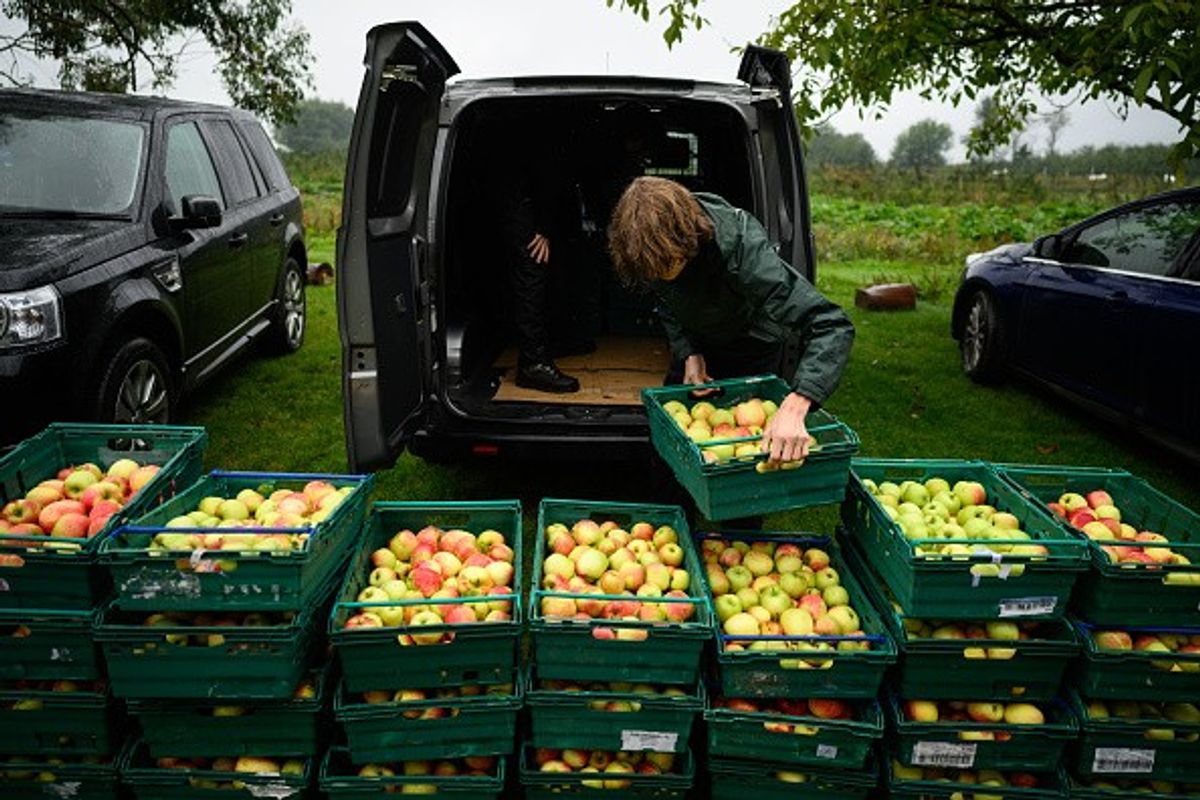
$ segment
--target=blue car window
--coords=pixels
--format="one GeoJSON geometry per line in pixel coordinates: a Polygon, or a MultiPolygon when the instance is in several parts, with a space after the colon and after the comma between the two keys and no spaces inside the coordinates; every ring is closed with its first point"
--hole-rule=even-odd
{"type": "Polygon", "coordinates": [[[1175,275],[1178,259],[1200,229],[1200,204],[1173,202],[1140,208],[1110,217],[1082,230],[1071,245],[1063,259],[1070,262],[1157,276],[1175,275]]]}

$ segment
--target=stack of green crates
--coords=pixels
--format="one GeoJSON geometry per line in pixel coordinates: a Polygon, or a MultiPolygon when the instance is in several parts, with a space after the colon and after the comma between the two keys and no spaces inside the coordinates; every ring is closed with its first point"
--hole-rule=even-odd
{"type": "Polygon", "coordinates": [[[452,502],[375,502],[361,533],[329,621],[329,633],[342,674],[334,701],[334,712],[345,746],[331,750],[321,768],[320,785],[332,797],[350,797],[381,792],[420,793],[434,787],[439,795],[495,798],[505,782],[506,760],[513,752],[522,697],[517,668],[523,582],[520,505],[518,501],[452,502]],[[455,591],[443,596],[419,595],[372,601],[359,598],[369,585],[383,589],[395,571],[403,575],[409,563],[406,558],[380,572],[381,557],[391,563],[402,545],[388,546],[401,530],[425,537],[435,531],[434,560],[453,555],[438,591],[444,591],[448,579],[457,579],[455,591]],[[506,592],[489,577],[465,574],[470,559],[491,560],[491,553],[513,565],[506,592]],[[477,613],[472,621],[440,621],[440,614],[423,618],[436,624],[423,624],[415,614],[462,607],[477,613]],[[454,556],[442,535],[464,530],[474,538],[459,537],[454,556]],[[482,549],[479,536],[489,531],[504,537],[482,549]],[[377,615],[377,626],[357,626],[367,614],[377,615]],[[426,769],[433,770],[435,780],[418,780],[426,769]],[[479,613],[496,614],[495,619],[479,619],[479,613]]]}
{"type": "Polygon", "coordinates": [[[189,797],[220,789],[227,796],[289,796],[305,792],[316,771],[315,754],[322,748],[332,696],[331,668],[326,664],[323,623],[352,542],[362,523],[373,479],[364,476],[214,471],[109,537],[99,551],[114,588],[113,601],[102,611],[97,632],[114,695],[123,698],[142,735],[122,761],[122,778],[138,798],[189,797]],[[252,527],[248,524],[206,527],[188,515],[217,498],[233,498],[248,489],[265,498],[274,492],[302,493],[342,493],[341,499],[316,521],[289,528],[252,527]],[[289,545],[267,549],[242,536],[289,536],[289,545]],[[175,535],[166,550],[150,547],[160,533],[175,535]],[[214,539],[238,536],[236,548],[214,539]],[[262,772],[249,781],[243,772],[262,772]]]}
{"type": "Polygon", "coordinates": [[[707,590],[717,610],[715,672],[705,718],[707,730],[707,763],[714,800],[731,800],[752,793],[770,798],[792,796],[799,790],[816,791],[832,797],[861,799],[874,795],[878,781],[876,751],[884,733],[883,717],[877,698],[888,667],[895,661],[895,647],[866,592],[830,537],[798,533],[760,532],[698,534],[707,590]],[[722,628],[722,619],[732,616],[713,595],[713,579],[725,574],[720,560],[731,549],[744,555],[763,548],[774,559],[786,545],[797,557],[824,554],[857,615],[861,632],[841,635],[729,635],[722,628]]]}
{"type": "Polygon", "coordinates": [[[41,797],[60,790],[78,797],[115,798],[117,783],[115,760],[122,745],[122,709],[109,690],[93,633],[99,607],[107,597],[108,586],[95,558],[103,538],[126,521],[161,503],[200,475],[207,438],[203,428],[130,425],[53,424],[0,457],[0,506],[5,506],[5,515],[42,482],[58,480],[59,471],[91,463],[104,475],[115,462],[127,459],[160,468],[91,538],[75,539],[9,531],[18,519],[3,516],[7,524],[0,536],[0,754],[10,757],[5,797],[41,797]]]}
{"type": "Polygon", "coordinates": [[[529,600],[530,662],[525,676],[529,729],[518,770],[527,798],[588,791],[592,779],[581,770],[639,768],[646,759],[653,765],[630,777],[609,777],[610,790],[624,797],[685,797],[694,778],[693,732],[704,707],[701,668],[706,643],[711,639],[711,610],[699,580],[699,563],[682,509],[677,506],[553,499],[544,499],[539,506],[532,587],[529,600]],[[647,554],[673,543],[681,549],[682,561],[677,565],[689,574],[688,585],[677,598],[656,593],[653,602],[684,612],[678,620],[640,620],[643,596],[634,596],[631,589],[612,594],[554,589],[543,568],[551,551],[547,539],[554,526],[565,526],[576,545],[583,544],[584,519],[595,523],[607,541],[608,531],[620,532],[631,545],[640,539],[642,528],[652,540],[644,543],[647,554]],[[609,766],[621,751],[631,754],[609,766]],[[571,609],[564,613],[555,604],[571,609]]]}
{"type": "Polygon", "coordinates": [[[1072,623],[1083,648],[1083,660],[1073,673],[1069,701],[1080,722],[1081,738],[1071,763],[1074,796],[1101,797],[1107,792],[1149,791],[1167,797],[1184,784],[1200,783],[1200,545],[1200,516],[1130,473],[1120,470],[1084,467],[997,464],[994,470],[1031,501],[1051,513],[1067,535],[1075,536],[1089,548],[1090,568],[1080,580],[1072,602],[1072,623]],[[1137,542],[1137,547],[1158,547],[1155,553],[1168,559],[1157,563],[1113,562],[1111,547],[1133,548],[1135,543],[1114,539],[1092,539],[1050,509],[1070,493],[1078,503],[1094,492],[1106,492],[1120,513],[1120,524],[1165,536],[1167,541],[1137,542]]]}
{"type": "MultiPolygon", "coordinates": [[[[983,462],[943,460],[861,460],[853,462],[851,484],[842,514],[848,553],[900,647],[900,658],[883,703],[889,735],[888,774],[893,794],[923,794],[927,784],[964,771],[978,779],[1031,791],[1057,793],[1064,783],[1060,772],[1065,755],[1078,736],[1078,722],[1063,693],[1063,680],[1080,652],[1076,632],[1065,619],[1074,585],[1087,566],[1085,547],[983,462]],[[973,504],[986,516],[1005,512],[1007,528],[987,529],[984,534],[942,536],[946,513],[959,517],[973,504]],[[922,539],[905,533],[896,519],[915,513],[903,504],[916,505],[928,529],[922,539]],[[934,502],[931,497],[947,490],[936,479],[953,488],[961,482],[979,485],[934,502]],[[982,502],[969,496],[979,486],[986,494],[982,502]]],[[[953,519],[961,529],[967,520],[953,519]]]]}

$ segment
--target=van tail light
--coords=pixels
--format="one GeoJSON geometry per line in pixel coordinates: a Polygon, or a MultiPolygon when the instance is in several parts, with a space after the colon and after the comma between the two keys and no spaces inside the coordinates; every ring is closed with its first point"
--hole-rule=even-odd
{"type": "Polygon", "coordinates": [[[495,456],[499,455],[500,449],[498,445],[488,444],[477,444],[472,446],[472,452],[474,455],[487,456],[495,456]]]}

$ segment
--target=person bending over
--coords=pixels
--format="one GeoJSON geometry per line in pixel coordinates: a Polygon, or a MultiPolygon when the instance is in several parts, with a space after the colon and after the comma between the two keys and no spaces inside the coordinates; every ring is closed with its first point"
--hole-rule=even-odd
{"type": "Polygon", "coordinates": [[[761,447],[773,464],[806,458],[810,441],[804,422],[809,411],[827,402],[840,380],[852,346],[855,331],[848,316],[775,252],[761,223],[749,212],[733,206],[717,195],[691,192],[675,181],[649,176],[635,179],[622,194],[613,212],[608,230],[610,256],[619,280],[630,286],[651,288],[657,296],[659,312],[671,346],[672,364],[666,383],[702,384],[718,379],[769,373],[779,374],[792,388],[763,432],[761,447]],[[790,344],[801,355],[792,375],[781,375],[790,344]]]}

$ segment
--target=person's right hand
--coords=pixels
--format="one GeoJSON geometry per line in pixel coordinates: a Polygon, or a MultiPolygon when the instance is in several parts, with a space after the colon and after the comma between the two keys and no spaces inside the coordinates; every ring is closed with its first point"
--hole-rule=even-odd
{"type": "Polygon", "coordinates": [[[714,381],[707,373],[705,358],[699,354],[694,354],[687,357],[684,364],[683,383],[694,385],[708,383],[714,381]]]}
{"type": "Polygon", "coordinates": [[[547,264],[550,258],[550,239],[539,233],[535,233],[533,237],[527,245],[526,249],[529,256],[536,264],[547,264]]]}

